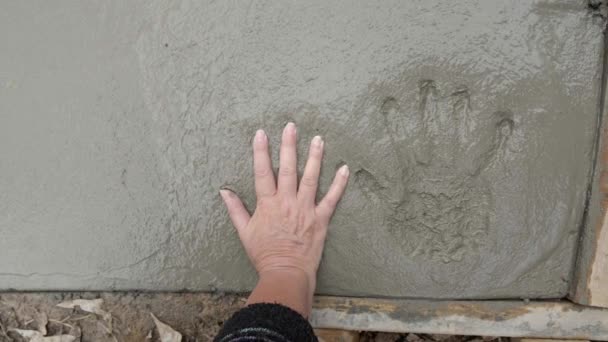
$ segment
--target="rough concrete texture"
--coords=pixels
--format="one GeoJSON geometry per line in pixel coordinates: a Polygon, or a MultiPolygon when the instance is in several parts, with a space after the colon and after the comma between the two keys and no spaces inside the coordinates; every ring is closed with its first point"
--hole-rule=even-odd
{"type": "Polygon", "coordinates": [[[319,278],[320,294],[447,298],[562,297],[568,290],[591,163],[599,94],[602,19],[592,14],[585,1],[380,1],[353,3],[345,1],[128,1],[66,1],[5,3],[0,14],[0,85],[0,190],[0,287],[24,289],[187,289],[243,291],[250,289],[256,280],[216,191],[225,185],[242,195],[250,209],[254,207],[249,140],[257,128],[264,127],[271,138],[275,160],[281,127],[289,120],[297,122],[302,145],[316,133],[325,136],[326,158],[321,181],[321,195],[339,164],[348,163],[353,177],[332,223],[319,278]]]}

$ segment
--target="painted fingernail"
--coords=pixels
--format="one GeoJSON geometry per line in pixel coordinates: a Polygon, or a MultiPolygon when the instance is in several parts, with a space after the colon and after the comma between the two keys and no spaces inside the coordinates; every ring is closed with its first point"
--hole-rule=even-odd
{"type": "Polygon", "coordinates": [[[261,129],[260,129],[256,131],[255,140],[258,142],[264,142],[266,138],[266,136],[265,132],[261,129]]]}
{"type": "Polygon", "coordinates": [[[341,175],[346,176],[350,175],[349,174],[349,169],[347,165],[346,164],[341,167],[340,168],[338,171],[341,175]]]}
{"type": "Polygon", "coordinates": [[[314,147],[321,147],[323,143],[323,141],[321,137],[319,136],[315,136],[312,140],[312,142],[311,142],[314,147]]]}

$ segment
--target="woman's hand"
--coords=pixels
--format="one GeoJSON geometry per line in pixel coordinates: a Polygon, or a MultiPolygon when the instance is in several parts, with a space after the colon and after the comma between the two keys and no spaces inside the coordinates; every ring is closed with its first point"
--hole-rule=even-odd
{"type": "Polygon", "coordinates": [[[290,286],[284,282],[292,279],[304,287],[306,303],[302,309],[292,307],[306,316],[309,312],[316,283],[316,275],[321,258],[330,219],[346,187],[349,171],[345,164],[337,172],[333,182],[325,197],[316,205],[315,201],[324,145],[323,140],[318,136],[313,138],[310,145],[308,159],[298,187],[296,152],[296,126],[292,123],[288,123],[283,132],[280,154],[278,181],[275,181],[268,149],[268,138],[262,130],[257,131],[253,143],[255,184],[257,203],[255,213],[251,217],[239,198],[229,190],[220,190],[221,195],[227,207],[231,220],[238,232],[241,241],[253,265],[259,274],[260,280],[248,303],[259,302],[251,299],[262,283],[270,282],[270,288],[261,289],[262,299],[282,303],[274,297],[273,292],[280,291],[279,287],[290,286]],[[283,282],[274,287],[273,282],[283,282]]]}

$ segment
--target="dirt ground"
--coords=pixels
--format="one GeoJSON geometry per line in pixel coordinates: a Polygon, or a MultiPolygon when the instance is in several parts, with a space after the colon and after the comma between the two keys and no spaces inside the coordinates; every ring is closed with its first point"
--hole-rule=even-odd
{"type": "MultiPolygon", "coordinates": [[[[86,342],[91,341],[101,342],[144,341],[160,341],[158,332],[151,314],[180,333],[184,342],[212,340],[226,320],[245,303],[245,297],[238,295],[199,293],[140,293],[134,292],[120,293],[69,292],[71,293],[0,293],[0,342],[19,341],[63,342],[63,340],[46,338],[36,340],[22,337],[17,329],[37,331],[43,336],[71,335],[75,337],[74,341],[86,342]],[[93,313],[78,306],[72,309],[57,306],[58,304],[72,301],[79,299],[101,299],[101,311],[93,313]]],[[[360,341],[447,342],[471,342],[508,341],[508,339],[465,336],[401,334],[360,332],[360,341]]]]}

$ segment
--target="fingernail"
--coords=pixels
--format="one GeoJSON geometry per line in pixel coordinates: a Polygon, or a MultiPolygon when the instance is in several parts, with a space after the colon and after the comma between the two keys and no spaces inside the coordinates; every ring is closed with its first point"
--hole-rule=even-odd
{"type": "Polygon", "coordinates": [[[288,122],[285,128],[287,131],[291,131],[295,132],[296,131],[296,127],[294,123],[293,122],[289,122],[289,124],[288,122]]]}
{"type": "Polygon", "coordinates": [[[316,147],[321,147],[323,143],[323,141],[321,137],[319,136],[315,136],[312,140],[312,145],[316,147]]]}
{"type": "Polygon", "coordinates": [[[349,174],[349,169],[347,165],[346,164],[341,167],[340,168],[338,172],[342,175],[344,176],[348,176],[349,174]]]}
{"type": "Polygon", "coordinates": [[[255,140],[258,142],[264,142],[266,138],[266,136],[265,132],[261,129],[259,129],[258,131],[257,129],[255,136],[255,140]]]}
{"type": "Polygon", "coordinates": [[[231,191],[224,189],[220,189],[219,191],[222,198],[226,200],[231,196],[231,191]]]}

